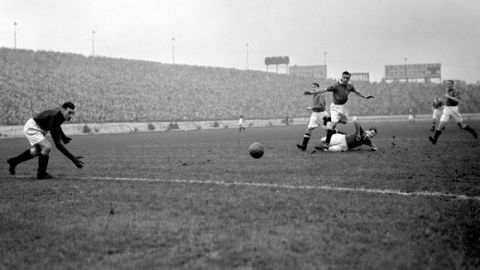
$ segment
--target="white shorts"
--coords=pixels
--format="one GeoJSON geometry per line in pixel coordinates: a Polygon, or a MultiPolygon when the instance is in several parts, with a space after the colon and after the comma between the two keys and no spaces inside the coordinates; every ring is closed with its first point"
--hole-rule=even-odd
{"type": "Polygon", "coordinates": [[[318,128],[316,127],[321,126],[324,128],[326,128],[327,127],[323,125],[323,119],[324,117],[328,117],[330,115],[325,111],[321,111],[323,112],[312,112],[309,123],[307,128],[318,128]]]}
{"type": "Polygon", "coordinates": [[[345,106],[346,105],[337,105],[333,103],[331,103],[330,107],[331,121],[333,122],[340,123],[338,122],[346,124],[347,122],[348,116],[348,112],[345,106]]]}
{"type": "Polygon", "coordinates": [[[440,121],[443,122],[448,122],[452,117],[456,123],[460,123],[463,122],[463,118],[460,113],[458,107],[459,106],[445,106],[443,110],[442,117],[441,115],[440,121]]]}
{"type": "Polygon", "coordinates": [[[342,134],[333,134],[331,138],[329,146],[328,151],[338,152],[347,151],[348,149],[348,148],[346,140],[346,136],[342,134]]]}
{"type": "Polygon", "coordinates": [[[434,109],[432,116],[432,120],[433,119],[435,120],[440,118],[442,114],[442,110],[440,109],[434,109]]]}
{"type": "Polygon", "coordinates": [[[47,132],[40,128],[33,118],[30,118],[25,124],[23,129],[25,137],[26,137],[30,144],[32,146],[40,142],[45,139],[47,132]]]}

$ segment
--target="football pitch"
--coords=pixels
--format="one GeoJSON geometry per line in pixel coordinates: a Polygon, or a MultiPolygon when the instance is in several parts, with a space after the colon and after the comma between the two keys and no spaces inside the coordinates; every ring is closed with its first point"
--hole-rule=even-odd
{"type": "MultiPolygon", "coordinates": [[[[419,121],[411,127],[406,120],[393,122],[362,122],[364,128],[375,126],[379,133],[373,140],[379,150],[371,153],[367,148],[341,153],[309,153],[325,133],[321,128],[314,131],[307,151],[302,152],[294,146],[302,140],[305,126],[250,128],[240,133],[235,129],[230,129],[74,136],[67,148],[76,155],[84,155],[85,167],[79,170],[56,149],[52,150],[48,171],[57,178],[50,180],[35,180],[37,159],[19,165],[15,177],[8,174],[6,159],[28,149],[27,141],[23,138],[0,139],[0,269],[327,269],[480,269],[480,142],[451,122],[435,146],[428,141],[430,121],[419,121]],[[262,159],[254,159],[248,155],[248,146],[258,141],[266,148],[262,159]]],[[[348,133],[353,132],[353,123],[339,127],[348,133]]],[[[468,122],[480,132],[480,120],[468,122]]]]}

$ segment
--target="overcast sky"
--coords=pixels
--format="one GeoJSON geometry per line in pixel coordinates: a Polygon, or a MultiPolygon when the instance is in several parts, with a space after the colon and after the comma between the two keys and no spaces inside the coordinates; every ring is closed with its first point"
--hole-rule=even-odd
{"type": "Polygon", "coordinates": [[[339,78],[343,70],[354,72],[369,72],[371,80],[378,81],[384,76],[384,66],[395,64],[442,63],[442,79],[460,79],[469,82],[480,81],[480,0],[251,0],[18,0],[0,0],[0,47],[14,47],[14,22],[16,22],[16,38],[17,48],[78,53],[91,56],[93,38],[95,55],[111,57],[149,60],[157,62],[247,69],[265,70],[264,59],[269,56],[289,56],[291,65],[322,65],[327,61],[329,77],[339,78]]]}

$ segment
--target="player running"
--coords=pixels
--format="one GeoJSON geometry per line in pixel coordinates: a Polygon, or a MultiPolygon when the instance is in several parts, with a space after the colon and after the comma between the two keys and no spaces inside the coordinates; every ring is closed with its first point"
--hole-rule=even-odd
{"type": "Polygon", "coordinates": [[[32,147],[21,154],[7,160],[9,167],[9,171],[11,175],[15,175],[15,169],[18,164],[38,156],[38,162],[37,179],[51,179],[54,177],[46,172],[49,159],[49,154],[52,148],[51,144],[45,137],[49,131],[57,149],[73,162],[78,168],[82,168],[84,164],[81,160],[82,156],[74,156],[63,146],[73,140],[65,135],[61,128],[61,124],[65,121],[70,121],[74,113],[75,105],[71,102],[65,102],[60,109],[46,110],[29,119],[24,126],[24,134],[32,147]]]}
{"type": "Polygon", "coordinates": [[[472,135],[476,140],[478,136],[475,130],[466,124],[462,116],[459,111],[458,104],[460,101],[460,94],[459,90],[455,89],[454,81],[448,80],[446,83],[446,95],[445,93],[446,100],[442,115],[439,124],[436,129],[433,138],[431,135],[429,138],[430,142],[435,145],[438,139],[449,120],[453,118],[459,127],[472,134],[472,135]]]}
{"type": "Polygon", "coordinates": [[[342,73],[342,79],[338,82],[330,86],[325,89],[316,91],[310,91],[311,94],[321,94],[327,92],[332,92],[333,96],[333,101],[330,106],[331,124],[328,128],[325,143],[325,147],[329,145],[332,135],[335,134],[336,127],[338,123],[346,124],[348,118],[347,111],[344,105],[347,103],[350,92],[354,93],[358,96],[367,99],[374,98],[372,95],[365,96],[356,90],[353,84],[349,83],[351,75],[347,70],[342,73]]]}
{"type": "Polygon", "coordinates": [[[312,111],[310,119],[303,138],[302,144],[296,144],[297,148],[303,151],[305,151],[307,147],[309,141],[311,137],[312,131],[321,125],[325,129],[327,129],[327,118],[330,116],[326,110],[326,103],[324,95],[317,93],[313,93],[319,90],[319,84],[315,82],[311,86],[312,90],[303,92],[306,95],[312,95],[312,106],[308,106],[306,110],[312,111]]]}
{"type": "MultiPolygon", "coordinates": [[[[354,121],[356,131],[350,135],[340,134],[333,134],[330,142],[329,146],[324,148],[323,151],[340,152],[347,151],[360,146],[365,145],[370,146],[370,151],[377,151],[377,148],[371,139],[377,134],[378,134],[376,128],[370,128],[364,131],[360,124],[356,121],[354,121]]],[[[326,140],[325,136],[322,140],[326,140]]],[[[312,153],[316,153],[315,149],[312,153]]]]}
{"type": "Polygon", "coordinates": [[[433,113],[432,116],[432,126],[430,131],[433,132],[434,132],[437,124],[442,114],[443,106],[443,102],[437,97],[435,97],[432,106],[433,113]]]}

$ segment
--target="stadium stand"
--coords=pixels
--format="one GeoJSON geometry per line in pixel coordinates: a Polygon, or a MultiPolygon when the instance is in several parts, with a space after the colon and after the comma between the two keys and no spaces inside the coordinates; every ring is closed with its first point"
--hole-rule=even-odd
{"type": "MultiPolygon", "coordinates": [[[[79,109],[74,122],[191,121],[227,119],[237,119],[241,113],[250,119],[284,118],[286,114],[292,117],[305,117],[310,114],[305,110],[312,100],[302,94],[315,79],[290,75],[222,68],[182,65],[163,64],[158,62],[100,57],[86,57],[79,54],[0,48],[0,95],[2,99],[0,110],[0,125],[19,125],[38,112],[69,100],[75,103],[79,109]]],[[[390,115],[407,114],[411,107],[416,108],[417,113],[430,113],[433,95],[442,96],[444,92],[443,86],[435,83],[406,83],[402,82],[384,83],[355,82],[355,86],[362,93],[375,96],[376,100],[367,102],[351,94],[349,107],[351,115],[390,115]]],[[[480,112],[480,85],[462,85],[462,113],[480,112]]],[[[327,80],[323,86],[331,84],[334,80],[327,80]]],[[[331,95],[327,94],[327,102],[330,103],[331,95]]]]}

